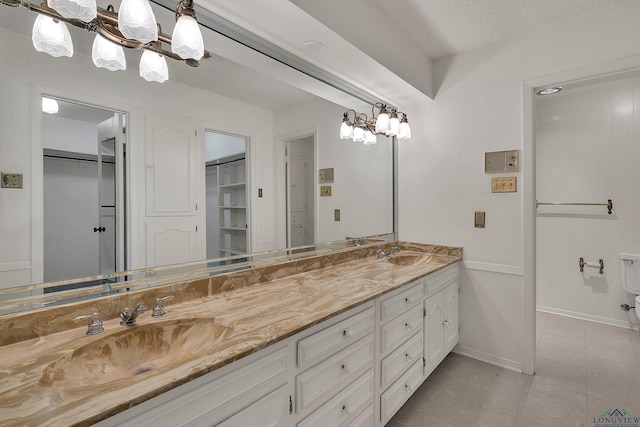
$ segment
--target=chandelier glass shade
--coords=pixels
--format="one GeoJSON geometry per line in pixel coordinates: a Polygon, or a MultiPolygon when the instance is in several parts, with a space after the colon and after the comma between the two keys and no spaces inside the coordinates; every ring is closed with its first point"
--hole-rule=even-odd
{"type": "Polygon", "coordinates": [[[47,0],[47,5],[58,12],[63,17],[71,19],[77,19],[85,22],[89,22],[96,18],[97,14],[97,9],[96,0],[47,0]]]}
{"type": "Polygon", "coordinates": [[[204,44],[201,32],[196,18],[192,0],[180,0],[177,5],[176,10],[176,24],[172,36],[172,52],[184,59],[190,59],[199,60],[204,54],[204,44]]]}
{"type": "Polygon", "coordinates": [[[73,43],[68,28],[64,22],[56,21],[51,17],[43,15],[38,15],[34,24],[32,32],[32,41],[35,49],[40,52],[43,52],[55,57],[60,57],[65,56],[70,58],[73,54],[73,43]]]}
{"type": "Polygon", "coordinates": [[[106,39],[97,33],[93,43],[92,54],[92,59],[95,66],[99,68],[104,68],[111,71],[124,70],[126,69],[126,60],[122,46],[120,46],[106,39]]]}
{"type": "Polygon", "coordinates": [[[340,129],[340,138],[346,140],[350,139],[356,142],[362,142],[367,145],[375,144],[377,140],[377,135],[391,136],[395,136],[400,140],[411,139],[411,132],[406,113],[401,112],[382,103],[377,103],[372,106],[372,117],[368,118],[366,114],[362,113],[358,113],[352,109],[346,111],[343,115],[343,120],[340,129]],[[375,116],[375,109],[377,106],[380,110],[379,114],[375,116]]]}
{"type": "Polygon", "coordinates": [[[148,0],[123,0],[119,7],[118,16],[118,27],[123,36],[128,39],[136,40],[142,43],[147,43],[158,40],[157,22],[148,0]]]}
{"type": "Polygon", "coordinates": [[[139,70],[140,76],[146,80],[155,82],[162,83],[169,78],[167,64],[164,56],[155,52],[149,50],[145,50],[142,55],[139,70]]]}

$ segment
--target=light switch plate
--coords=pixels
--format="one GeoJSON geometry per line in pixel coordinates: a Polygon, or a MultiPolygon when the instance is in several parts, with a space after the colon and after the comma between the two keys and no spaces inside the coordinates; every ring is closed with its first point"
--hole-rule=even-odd
{"type": "Polygon", "coordinates": [[[321,186],[320,190],[320,196],[331,196],[332,192],[332,187],[330,186],[321,186]]]}
{"type": "Polygon", "coordinates": [[[492,193],[498,193],[517,192],[517,181],[516,177],[502,177],[498,178],[492,178],[491,183],[492,193]]]}
{"type": "Polygon", "coordinates": [[[23,189],[23,174],[17,173],[0,173],[0,188],[4,188],[23,189]]]}

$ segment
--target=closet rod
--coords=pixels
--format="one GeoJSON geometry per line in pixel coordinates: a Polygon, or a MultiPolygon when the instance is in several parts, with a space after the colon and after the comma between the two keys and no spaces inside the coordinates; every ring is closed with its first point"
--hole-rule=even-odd
{"type": "MultiPolygon", "coordinates": [[[[43,157],[57,159],[75,160],[80,161],[93,162],[97,163],[99,161],[96,159],[92,159],[76,157],[65,156],[46,154],[44,154],[43,157]]],[[[102,163],[113,164],[115,164],[115,161],[107,161],[103,160],[102,163]]]]}
{"type": "Polygon", "coordinates": [[[243,157],[237,159],[214,163],[208,164],[206,164],[206,167],[217,166],[235,162],[245,160],[245,157],[243,157]]]}
{"type": "Polygon", "coordinates": [[[539,205],[562,205],[583,206],[606,206],[608,210],[608,214],[612,214],[613,204],[610,198],[607,203],[580,203],[558,202],[540,202],[536,201],[536,210],[539,205]]]}

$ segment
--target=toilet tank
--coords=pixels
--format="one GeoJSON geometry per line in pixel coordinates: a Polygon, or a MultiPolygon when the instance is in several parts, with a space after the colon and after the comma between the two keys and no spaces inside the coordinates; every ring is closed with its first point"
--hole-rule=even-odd
{"type": "Polygon", "coordinates": [[[640,253],[620,253],[621,267],[621,273],[622,285],[625,291],[635,295],[640,295],[640,253]]]}

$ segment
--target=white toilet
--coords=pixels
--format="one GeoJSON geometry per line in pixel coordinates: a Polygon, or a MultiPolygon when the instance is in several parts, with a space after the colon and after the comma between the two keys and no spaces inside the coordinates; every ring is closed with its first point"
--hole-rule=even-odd
{"type": "Polygon", "coordinates": [[[620,253],[621,265],[621,273],[622,285],[625,291],[635,296],[635,311],[636,315],[640,320],[640,253],[620,253]]]}

